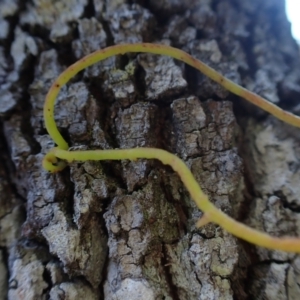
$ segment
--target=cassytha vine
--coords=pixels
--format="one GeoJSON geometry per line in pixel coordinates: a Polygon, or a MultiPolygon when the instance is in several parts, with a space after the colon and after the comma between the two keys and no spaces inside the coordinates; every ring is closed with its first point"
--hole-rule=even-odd
{"type": "Polygon", "coordinates": [[[60,171],[67,166],[67,162],[76,161],[99,160],[120,160],[127,159],[131,160],[144,159],[155,159],[160,160],[163,164],[170,165],[175,172],[177,172],[188,191],[198,207],[203,213],[202,218],[196,223],[199,227],[211,222],[218,224],[233,235],[256,245],[276,250],[280,250],[300,253],[300,238],[292,237],[273,237],[267,234],[251,228],[231,218],[218,209],[209,201],[208,196],[204,194],[191,172],[183,161],[175,155],[161,149],[147,148],[75,151],[68,151],[69,146],[58,130],[54,118],[54,106],[56,98],[62,86],[66,84],[72,77],[82,70],[100,61],[115,55],[125,54],[131,52],[142,52],[169,56],[181,61],[195,68],[234,94],[243,98],[273,115],[277,118],[296,127],[300,127],[300,118],[282,109],[256,94],[251,92],[228,79],[210,67],[181,50],[165,45],[145,43],[139,43],[137,44],[123,44],[109,47],[90,54],[84,57],[66,69],[53,83],[46,97],[44,108],[44,118],[47,131],[57,146],[49,151],[45,156],[43,162],[43,167],[50,172],[56,172],[60,171]]]}

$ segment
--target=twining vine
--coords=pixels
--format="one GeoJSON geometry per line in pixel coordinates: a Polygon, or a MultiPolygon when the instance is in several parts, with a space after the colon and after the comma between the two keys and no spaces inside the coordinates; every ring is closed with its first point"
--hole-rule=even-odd
{"type": "Polygon", "coordinates": [[[140,52],[164,55],[169,56],[184,62],[198,70],[219,84],[232,93],[241,97],[273,115],[277,118],[296,127],[300,127],[300,117],[285,111],[256,94],[251,92],[223,76],[215,70],[181,50],[165,45],[145,43],[140,43],[136,44],[125,44],[113,46],[100,50],[94,52],[84,57],[66,69],[53,83],[46,97],[44,108],[44,118],[46,129],[53,140],[58,146],[51,149],[45,156],[43,160],[43,167],[50,172],[56,172],[60,171],[67,166],[67,162],[77,161],[98,160],[120,160],[127,159],[131,160],[144,159],[155,159],[160,160],[163,164],[170,165],[175,172],[176,171],[198,207],[204,214],[197,223],[198,228],[210,222],[214,222],[235,236],[254,244],[271,249],[300,253],[300,238],[292,237],[273,237],[265,233],[251,228],[233,219],[222,212],[212,204],[195,179],[191,172],[183,161],[175,155],[161,149],[149,148],[118,149],[104,150],[70,151],[67,143],[58,130],[54,118],[54,107],[55,101],[60,90],[72,77],[82,70],[100,61],[108,58],[112,56],[133,52],[140,52]]]}

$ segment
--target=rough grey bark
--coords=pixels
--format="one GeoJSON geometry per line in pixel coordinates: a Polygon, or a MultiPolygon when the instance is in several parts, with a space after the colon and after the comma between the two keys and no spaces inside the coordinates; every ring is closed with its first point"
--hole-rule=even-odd
{"type": "MultiPolygon", "coordinates": [[[[54,78],[71,63],[95,50],[117,43],[148,41],[168,44],[185,50],[221,72],[226,76],[291,111],[299,113],[298,101],[300,94],[300,60],[297,46],[291,38],[282,0],[250,1],[222,0],[181,1],[175,0],[148,1],[56,0],[0,0],[0,113],[1,117],[0,148],[0,299],[269,299],[299,299],[300,261],[297,255],[262,249],[238,240],[212,223],[198,230],[194,225],[201,215],[175,173],[156,161],[141,160],[135,161],[73,163],[63,172],[53,175],[43,170],[41,164],[42,157],[53,144],[44,127],[42,113],[44,98],[54,78]]],[[[163,148],[183,158],[210,199],[222,210],[237,219],[274,235],[300,235],[299,170],[299,130],[284,124],[232,95],[194,70],[170,58],[145,54],[131,54],[112,58],[91,67],[77,76],[61,92],[56,103],[56,118],[58,126],[73,148],[88,149],[128,148],[145,146],[163,148]]]]}

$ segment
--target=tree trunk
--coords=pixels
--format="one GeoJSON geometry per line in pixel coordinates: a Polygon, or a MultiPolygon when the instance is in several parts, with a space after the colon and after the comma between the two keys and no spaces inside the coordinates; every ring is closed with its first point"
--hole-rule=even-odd
{"type": "MultiPolygon", "coordinates": [[[[0,299],[180,299],[300,299],[300,259],[297,255],[263,249],[241,241],[214,224],[197,229],[195,224],[202,214],[196,207],[176,173],[159,162],[151,160],[72,163],[62,172],[53,175],[43,170],[41,163],[44,154],[54,145],[44,127],[42,110],[45,96],[54,79],[69,65],[85,55],[104,47],[120,43],[149,42],[168,44],[187,51],[238,83],[295,113],[299,112],[298,100],[300,95],[300,62],[298,49],[290,34],[290,26],[286,19],[283,0],[248,1],[226,0],[145,1],[59,0],[0,0],[0,115],[0,299]]],[[[63,88],[57,100],[55,113],[58,126],[72,147],[95,149],[150,147],[161,148],[176,154],[184,160],[213,203],[232,217],[275,236],[300,234],[300,196],[299,131],[237,98],[193,69],[168,57],[145,54],[131,54],[112,58],[86,69],[63,88]]]]}

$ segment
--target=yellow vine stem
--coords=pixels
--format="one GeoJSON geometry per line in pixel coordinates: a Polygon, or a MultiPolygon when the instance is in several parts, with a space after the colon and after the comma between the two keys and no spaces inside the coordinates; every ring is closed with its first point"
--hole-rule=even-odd
{"type": "Polygon", "coordinates": [[[142,159],[155,159],[159,160],[164,164],[169,165],[176,171],[198,207],[204,213],[202,218],[198,221],[197,226],[202,226],[210,222],[214,222],[235,236],[254,244],[271,249],[300,253],[300,238],[288,237],[273,237],[267,234],[251,228],[231,218],[218,209],[209,201],[208,196],[204,194],[191,172],[183,161],[176,156],[164,150],[151,148],[118,149],[106,150],[68,151],[69,146],[58,130],[54,118],[54,104],[61,87],[67,83],[72,77],[82,70],[100,61],[115,55],[125,54],[131,52],[140,52],[164,55],[169,56],[184,62],[189,65],[195,68],[231,92],[247,100],[285,122],[300,128],[300,118],[290,113],[283,110],[259,96],[249,91],[233,82],[200,61],[181,50],[165,45],[143,43],[137,44],[125,44],[113,46],[97,51],[86,56],[67,68],[55,81],[47,94],[44,106],[44,117],[46,128],[49,134],[57,145],[46,154],[43,161],[43,167],[50,172],[57,172],[61,170],[71,161],[103,160],[120,160],[127,159],[131,160],[142,159]]]}

